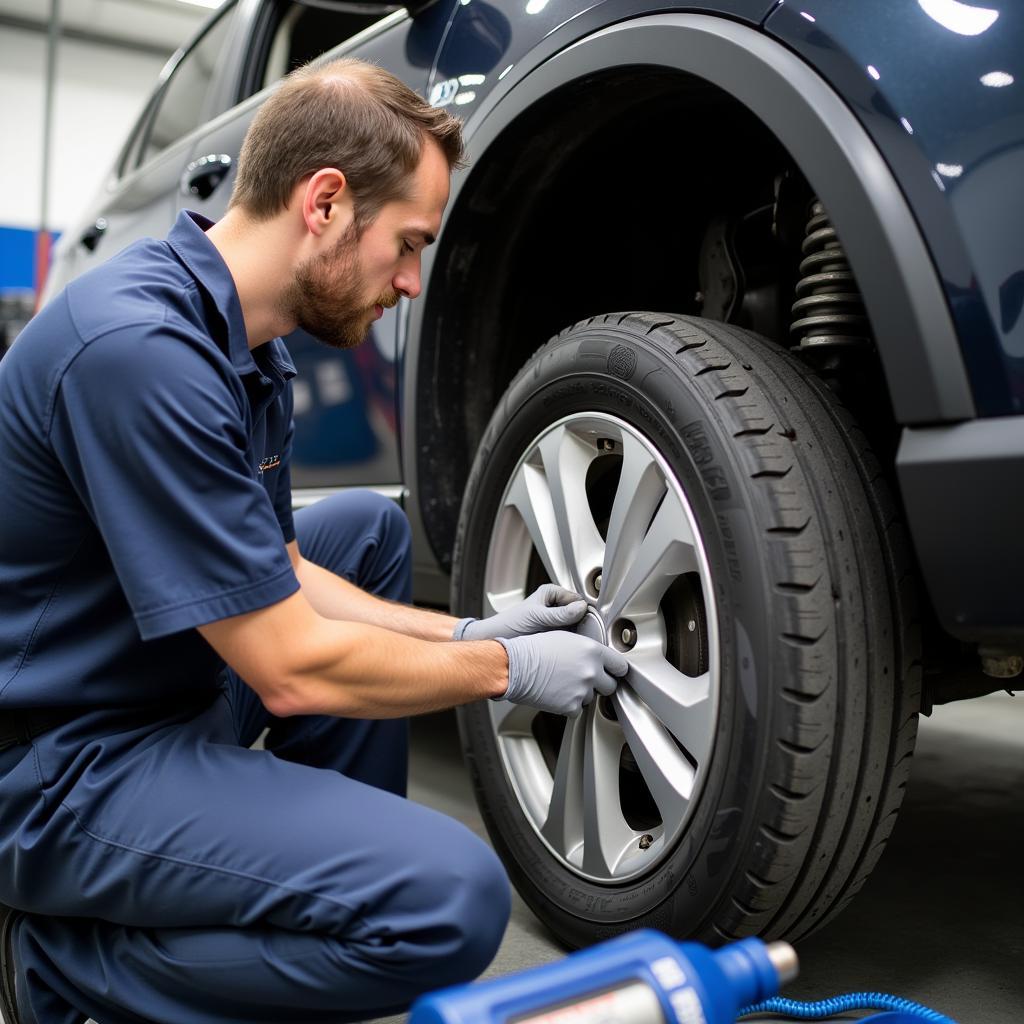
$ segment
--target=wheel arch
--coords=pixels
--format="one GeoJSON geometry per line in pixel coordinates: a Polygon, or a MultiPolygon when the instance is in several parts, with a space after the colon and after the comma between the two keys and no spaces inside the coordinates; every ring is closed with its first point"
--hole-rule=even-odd
{"type": "MultiPolygon", "coordinates": [[[[474,236],[493,210],[481,183],[498,172],[514,177],[514,168],[501,160],[503,146],[554,95],[598,76],[628,69],[685,75],[691,83],[705,83],[747,111],[787,152],[828,209],[856,273],[875,334],[896,419],[900,424],[925,424],[974,418],[975,412],[953,324],[933,260],[897,182],[860,123],[831,87],[797,55],[756,29],[711,15],[665,14],[628,20],[581,37],[572,22],[553,34],[488,95],[465,126],[471,170],[454,179],[450,212],[438,250],[425,262],[426,302],[411,307],[408,337],[419,341],[408,347],[403,375],[408,397],[405,463],[413,526],[444,571],[450,566],[452,540],[475,431],[453,430],[450,417],[459,415],[458,403],[465,403],[471,419],[487,421],[489,393],[476,385],[481,375],[495,372],[493,352],[478,353],[452,337],[453,288],[471,279],[471,265],[481,240],[474,236]]],[[[528,206],[532,197],[524,192],[515,198],[528,206]]],[[[569,312],[555,330],[576,318],[569,312]]],[[[517,206],[517,221],[529,219],[517,206]]]]}

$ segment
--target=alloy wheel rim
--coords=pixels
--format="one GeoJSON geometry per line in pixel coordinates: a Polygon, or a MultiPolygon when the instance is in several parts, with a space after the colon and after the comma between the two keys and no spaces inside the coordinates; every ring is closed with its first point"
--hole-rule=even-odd
{"type": "Polygon", "coordinates": [[[538,434],[524,450],[503,493],[490,541],[484,577],[484,611],[487,615],[509,607],[546,579],[586,596],[590,609],[579,631],[622,652],[630,663],[630,672],[611,697],[596,700],[572,721],[507,702],[489,702],[491,723],[509,782],[530,825],[555,858],[577,875],[597,884],[620,883],[651,871],[664,861],[687,829],[710,763],[718,713],[719,645],[711,577],[704,544],[684,489],[650,440],[635,427],[609,414],[589,412],[564,417],[538,434]]]}

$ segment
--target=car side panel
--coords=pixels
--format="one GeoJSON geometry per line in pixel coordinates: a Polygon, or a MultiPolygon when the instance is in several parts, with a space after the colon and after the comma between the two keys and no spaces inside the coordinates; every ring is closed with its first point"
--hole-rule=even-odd
{"type": "Polygon", "coordinates": [[[864,126],[900,182],[943,281],[946,299],[954,317],[979,416],[1000,416],[1024,411],[1024,237],[1019,186],[1024,177],[1024,53],[1019,45],[1024,32],[1024,7],[1010,4],[974,6],[942,0],[860,0],[855,4],[838,4],[829,0],[801,0],[800,5],[784,4],[767,19],[765,29],[801,55],[833,86],[864,126]]]}
{"type": "Polygon", "coordinates": [[[905,429],[897,458],[900,488],[924,580],[940,623],[949,633],[967,641],[980,641],[1016,654],[1024,654],[1024,591],[1020,584],[1020,567],[1024,562],[1024,533],[1019,526],[1024,505],[1024,420],[1017,416],[983,418],[959,424],[905,429]]]}
{"type": "Polygon", "coordinates": [[[159,154],[144,166],[120,181],[110,183],[89,207],[89,220],[75,226],[62,241],[55,257],[44,299],[48,301],[74,278],[105,261],[136,239],[147,236],[162,237],[167,231],[175,215],[175,198],[180,178],[190,147],[188,140],[182,140],[159,154]],[[107,227],[91,251],[82,242],[83,232],[100,218],[106,221],[107,227]]]}

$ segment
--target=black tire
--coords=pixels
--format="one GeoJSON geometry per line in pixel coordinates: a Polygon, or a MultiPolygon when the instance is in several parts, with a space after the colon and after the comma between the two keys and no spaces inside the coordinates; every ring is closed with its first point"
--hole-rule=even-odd
{"type": "Polygon", "coordinates": [[[611,413],[651,440],[685,494],[703,539],[717,608],[719,685],[712,754],[683,834],[652,871],[619,884],[590,882],[554,855],[531,824],[509,781],[486,702],[459,710],[463,749],[488,832],[524,900],[565,943],[580,946],[643,925],[714,944],[746,935],[798,940],[837,914],[863,885],[891,832],[909,772],[920,696],[919,634],[902,530],[878,465],[857,425],[813,373],[775,344],[731,325],[644,311],[596,317],[565,330],[541,349],[512,382],[483,436],[466,489],[455,547],[451,605],[461,614],[480,615],[489,545],[504,489],[527,444],[551,423],[583,413],[611,413]]]}

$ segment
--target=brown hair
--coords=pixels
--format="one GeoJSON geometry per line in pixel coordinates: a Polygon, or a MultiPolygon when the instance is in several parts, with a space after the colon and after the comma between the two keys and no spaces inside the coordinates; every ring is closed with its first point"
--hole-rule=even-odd
{"type": "Polygon", "coordinates": [[[431,138],[442,148],[451,170],[463,165],[462,123],[448,113],[429,104],[386,69],[356,59],[346,58],[323,64],[302,66],[289,74],[274,93],[261,105],[245,136],[229,207],[240,207],[257,220],[266,220],[285,208],[296,184],[322,168],[333,167],[343,171],[354,199],[356,231],[362,232],[386,203],[405,197],[409,178],[418,165],[426,139],[431,138]]]}

